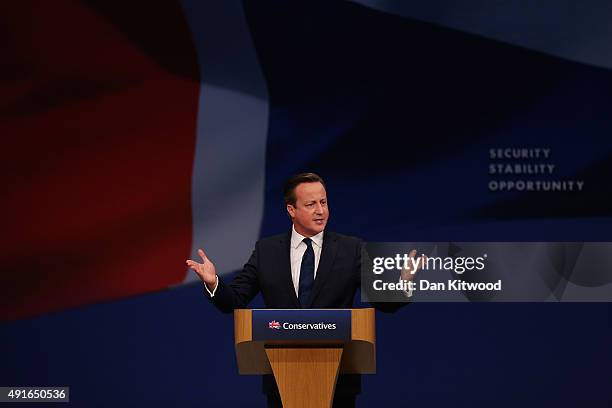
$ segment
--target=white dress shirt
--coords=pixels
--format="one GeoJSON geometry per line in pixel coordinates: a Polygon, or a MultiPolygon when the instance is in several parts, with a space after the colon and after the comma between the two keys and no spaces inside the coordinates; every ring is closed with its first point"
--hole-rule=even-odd
{"type": "MultiPolygon", "coordinates": [[[[293,225],[292,230],[290,248],[290,258],[292,279],[296,295],[297,297],[299,294],[299,285],[301,264],[303,256],[308,246],[303,241],[306,237],[298,233],[293,225]]],[[[321,232],[311,237],[315,258],[314,279],[316,275],[319,263],[322,248],[324,231],[321,232]]]]}

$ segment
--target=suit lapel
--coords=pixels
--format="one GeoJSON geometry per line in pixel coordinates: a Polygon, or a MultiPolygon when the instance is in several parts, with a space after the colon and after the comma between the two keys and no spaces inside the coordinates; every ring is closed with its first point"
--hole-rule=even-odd
{"type": "Polygon", "coordinates": [[[332,232],[325,231],[323,238],[323,244],[321,254],[321,256],[317,270],[313,289],[307,307],[310,308],[316,299],[319,293],[322,289],[325,281],[330,274],[337,249],[337,236],[332,232]]]}
{"type": "Polygon", "coordinates": [[[290,255],[291,232],[282,238],[281,237],[278,254],[280,261],[280,274],[282,281],[284,287],[285,285],[285,290],[289,291],[291,300],[294,304],[294,308],[301,308],[300,304],[296,295],[292,277],[290,255]]]}

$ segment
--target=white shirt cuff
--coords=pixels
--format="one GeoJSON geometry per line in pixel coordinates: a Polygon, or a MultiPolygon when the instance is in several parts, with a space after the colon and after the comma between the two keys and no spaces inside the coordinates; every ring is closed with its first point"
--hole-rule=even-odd
{"type": "Polygon", "coordinates": [[[219,279],[217,275],[216,276],[216,280],[215,285],[211,293],[210,289],[209,291],[208,285],[204,283],[204,286],[207,293],[208,293],[211,298],[214,297],[215,294],[218,287],[219,281],[219,279]]]}
{"type": "MultiPolygon", "coordinates": [[[[413,290],[409,285],[409,289],[401,292],[408,298],[412,297],[413,291],[413,290]]],[[[400,277],[399,282],[405,281],[400,277]]]]}

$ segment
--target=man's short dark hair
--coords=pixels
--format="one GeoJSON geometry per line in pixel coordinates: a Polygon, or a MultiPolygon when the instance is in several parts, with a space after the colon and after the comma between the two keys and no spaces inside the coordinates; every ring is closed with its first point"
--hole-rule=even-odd
{"type": "Polygon", "coordinates": [[[295,190],[298,185],[304,183],[309,183],[320,182],[325,188],[325,184],[322,178],[318,175],[314,173],[301,173],[294,176],[287,180],[283,190],[285,205],[290,204],[295,207],[296,201],[295,190]]]}

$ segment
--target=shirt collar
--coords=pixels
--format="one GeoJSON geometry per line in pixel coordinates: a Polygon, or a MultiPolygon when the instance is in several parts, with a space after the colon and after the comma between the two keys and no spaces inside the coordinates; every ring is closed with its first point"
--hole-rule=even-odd
{"type": "MultiPolygon", "coordinates": [[[[291,243],[292,248],[297,248],[299,244],[303,242],[303,241],[306,237],[300,234],[296,231],[294,226],[292,226],[291,243]]],[[[323,237],[324,231],[321,231],[321,232],[311,237],[310,237],[314,244],[320,247],[322,247],[323,237]]]]}

